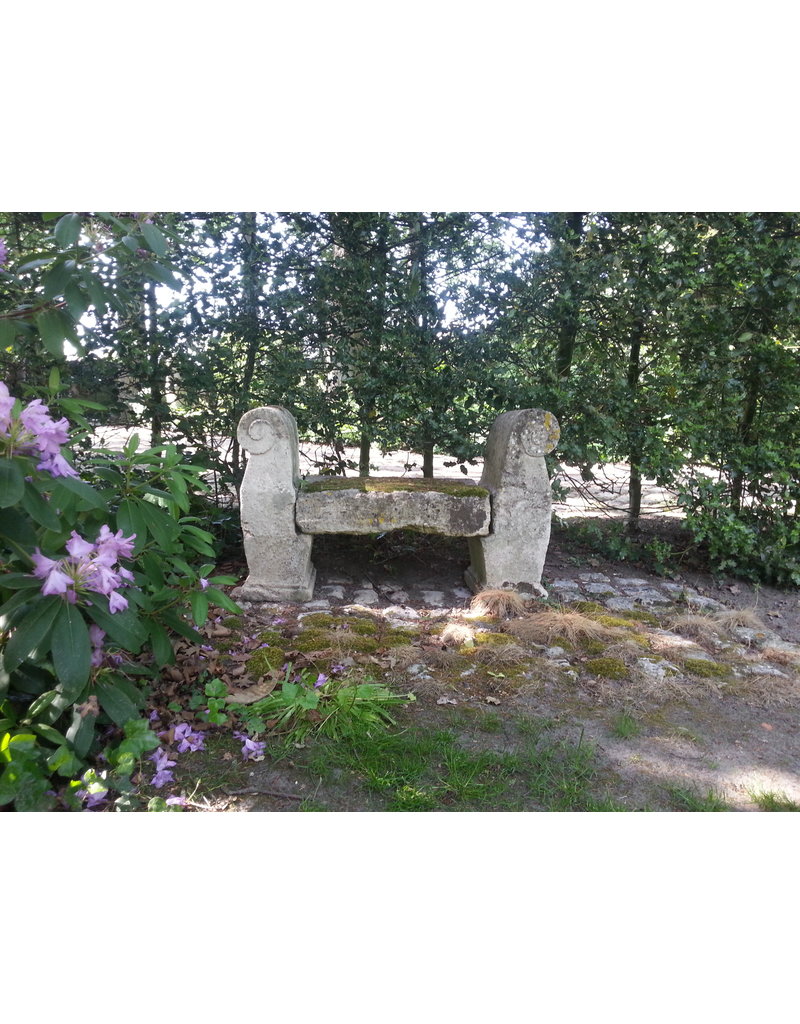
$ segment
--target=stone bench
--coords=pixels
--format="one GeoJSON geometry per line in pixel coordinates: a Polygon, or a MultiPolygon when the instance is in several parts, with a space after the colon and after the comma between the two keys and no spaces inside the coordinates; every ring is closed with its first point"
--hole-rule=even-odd
{"type": "Polygon", "coordinates": [[[314,534],[374,534],[402,528],[469,538],[471,563],[464,576],[474,593],[485,587],[509,587],[542,595],[541,576],[549,540],[551,520],[551,489],[543,455],[556,447],[560,430],[554,415],[542,410],[516,410],[501,414],[490,429],[480,483],[462,479],[316,477],[300,480],[297,426],[291,414],[280,406],[251,409],[240,421],[236,437],[249,456],[240,492],[240,511],[249,576],[233,593],[234,598],[251,601],[305,602],[312,599],[316,571],[311,560],[314,534]]]}

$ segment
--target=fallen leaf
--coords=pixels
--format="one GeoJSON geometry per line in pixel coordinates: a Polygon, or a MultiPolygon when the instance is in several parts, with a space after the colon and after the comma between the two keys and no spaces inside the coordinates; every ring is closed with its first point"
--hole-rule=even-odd
{"type": "Polygon", "coordinates": [[[762,722],[761,727],[768,731],[773,731],[773,725],[769,723],[767,723],[762,722]]]}

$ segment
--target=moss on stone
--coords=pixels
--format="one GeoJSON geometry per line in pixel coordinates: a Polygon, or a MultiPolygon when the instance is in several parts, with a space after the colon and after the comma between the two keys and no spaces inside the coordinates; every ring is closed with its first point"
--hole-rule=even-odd
{"type": "Polygon", "coordinates": [[[650,625],[657,627],[660,625],[660,621],[656,615],[643,609],[635,609],[633,610],[620,610],[615,612],[615,615],[625,619],[650,625]]]}
{"type": "Polygon", "coordinates": [[[303,617],[300,621],[304,631],[309,627],[316,628],[330,628],[340,620],[328,613],[322,612],[317,612],[303,617]]]}
{"type": "Polygon", "coordinates": [[[692,658],[682,659],[682,666],[692,674],[705,678],[723,677],[729,675],[731,670],[729,666],[723,665],[703,659],[692,658]]]}
{"type": "Polygon", "coordinates": [[[474,634],[473,640],[476,645],[485,645],[489,644],[500,645],[508,645],[512,642],[509,638],[507,634],[488,631],[481,631],[474,634]]]}
{"type": "Polygon", "coordinates": [[[580,647],[586,654],[593,655],[601,655],[606,649],[607,644],[603,641],[585,637],[580,639],[580,647]]]}
{"type": "Polygon", "coordinates": [[[356,490],[363,493],[420,492],[437,492],[456,497],[488,497],[489,492],[485,488],[459,480],[392,477],[345,478],[341,477],[327,477],[320,480],[304,480],[301,484],[301,490],[306,493],[311,493],[346,490],[356,490]]]}
{"type": "Polygon", "coordinates": [[[628,669],[624,662],[619,659],[611,657],[604,657],[602,658],[595,658],[586,662],[586,666],[587,670],[600,677],[610,679],[622,679],[628,676],[628,669]]]}
{"type": "Polygon", "coordinates": [[[579,601],[573,603],[571,607],[576,610],[586,615],[591,616],[598,614],[608,614],[608,610],[603,605],[593,601],[579,601]]]}

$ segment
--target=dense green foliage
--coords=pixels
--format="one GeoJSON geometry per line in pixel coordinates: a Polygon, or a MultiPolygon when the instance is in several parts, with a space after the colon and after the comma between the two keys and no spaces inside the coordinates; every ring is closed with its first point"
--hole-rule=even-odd
{"type": "Polygon", "coordinates": [[[99,273],[91,242],[79,243],[81,218],[72,214],[59,218],[39,248],[2,276],[7,314],[1,319],[8,383],[0,381],[0,807],[12,805],[19,811],[90,807],[113,792],[120,810],[135,806],[131,776],[143,755],[160,744],[143,715],[148,681],[175,658],[171,638],[175,634],[201,641],[188,618],[202,626],[212,605],[239,610],[218,587],[233,580],[213,575],[214,540],[192,513],[192,502],[205,488],[199,467],[185,463],[174,445],[158,445],[141,452],[135,435],[120,454],[92,447],[85,413],[103,414],[102,405],[62,394],[62,378],[56,364],[39,380],[48,363],[63,363],[64,341],[82,350],[75,324],[89,306],[124,309],[130,300],[127,279],[166,278],[169,272],[149,260],[149,250],[163,251],[164,239],[152,225],[108,221],[122,236],[121,247],[138,258],[133,271],[127,256],[115,263],[107,254],[117,243],[104,246],[106,265],[99,273]],[[103,278],[111,265],[118,271],[110,284],[103,278]]]}
{"type": "Polygon", "coordinates": [[[434,447],[462,465],[480,453],[489,423],[504,409],[533,406],[553,409],[563,425],[559,458],[589,475],[604,461],[630,464],[630,530],[639,522],[643,476],[679,489],[690,529],[716,568],[786,584],[800,583],[798,309],[800,216],[776,213],[186,213],[176,214],[66,214],[53,221],[40,214],[0,214],[0,233],[8,249],[7,273],[0,272],[0,338],[4,380],[34,386],[57,363],[72,399],[101,401],[113,423],[142,423],[152,430],[153,444],[172,439],[214,469],[219,496],[239,482],[244,465],[234,437],[238,416],[255,404],[283,404],[296,416],[302,434],[327,446],[319,461],[337,472],[369,473],[369,446],[416,452],[425,474],[431,474],[434,447]],[[360,457],[348,459],[344,443],[359,447],[360,457]],[[64,338],[78,351],[63,358],[64,338]]]}

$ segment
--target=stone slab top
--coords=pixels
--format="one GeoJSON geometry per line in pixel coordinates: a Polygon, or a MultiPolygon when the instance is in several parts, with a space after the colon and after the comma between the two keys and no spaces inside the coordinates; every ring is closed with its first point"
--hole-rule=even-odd
{"type": "Polygon", "coordinates": [[[468,478],[420,478],[398,477],[357,477],[315,476],[302,479],[300,487],[301,493],[310,493],[344,491],[357,491],[363,493],[420,492],[433,492],[445,494],[452,497],[488,497],[490,491],[468,478]]]}
{"type": "Polygon", "coordinates": [[[489,492],[475,485],[466,485],[461,481],[450,481],[450,488],[419,486],[431,482],[401,479],[393,482],[384,477],[373,482],[378,486],[370,486],[370,478],[336,479],[336,487],[324,486],[332,481],[328,478],[300,489],[294,510],[296,527],[305,534],[330,533],[367,534],[399,529],[412,529],[453,536],[488,535],[491,521],[491,505],[489,492]],[[362,487],[348,485],[360,483],[362,487]]]}

